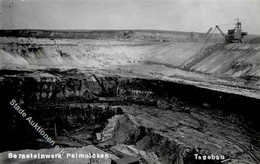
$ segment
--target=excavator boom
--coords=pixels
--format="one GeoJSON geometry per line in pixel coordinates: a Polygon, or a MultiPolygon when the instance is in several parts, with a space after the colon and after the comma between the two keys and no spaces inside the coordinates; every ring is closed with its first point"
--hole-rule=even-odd
{"type": "Polygon", "coordinates": [[[218,29],[222,36],[226,38],[226,36],[221,29],[217,26],[215,27],[218,29]]]}

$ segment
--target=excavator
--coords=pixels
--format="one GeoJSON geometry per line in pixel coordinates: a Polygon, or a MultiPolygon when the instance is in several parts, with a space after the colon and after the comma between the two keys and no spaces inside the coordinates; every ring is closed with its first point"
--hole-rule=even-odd
{"type": "Polygon", "coordinates": [[[205,44],[202,46],[196,57],[192,58],[192,60],[188,61],[188,63],[181,67],[186,70],[191,70],[193,66],[194,66],[212,54],[214,53],[212,52],[219,50],[219,49],[223,49],[225,45],[232,43],[244,43],[243,39],[244,37],[245,36],[249,34],[246,32],[242,32],[241,22],[238,21],[233,29],[228,30],[228,32],[226,36],[223,31],[218,27],[218,24],[212,31],[212,28],[211,28],[207,31],[205,40],[204,41],[205,44]],[[207,44],[206,44],[213,34],[216,29],[220,32],[221,35],[225,38],[225,42],[223,43],[218,43],[212,46],[210,46],[207,44]]]}
{"type": "Polygon", "coordinates": [[[205,41],[206,42],[210,39],[216,29],[220,32],[221,35],[225,38],[225,42],[228,44],[229,43],[244,43],[244,37],[249,34],[247,32],[243,32],[242,29],[242,25],[240,21],[239,22],[239,18],[234,28],[233,29],[229,29],[227,35],[225,35],[223,31],[222,31],[217,24],[213,31],[213,32],[209,34],[205,41]]]}

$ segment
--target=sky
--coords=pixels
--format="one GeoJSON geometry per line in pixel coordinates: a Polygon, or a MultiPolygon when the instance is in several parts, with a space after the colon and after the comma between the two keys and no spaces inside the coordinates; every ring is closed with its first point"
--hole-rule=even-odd
{"type": "Polygon", "coordinates": [[[234,27],[237,17],[242,22],[243,30],[253,34],[260,34],[260,0],[0,0],[0,29],[84,29],[88,30],[99,29],[153,29],[158,30],[185,31],[206,32],[211,27],[218,25],[225,32],[229,29],[234,27]]]}

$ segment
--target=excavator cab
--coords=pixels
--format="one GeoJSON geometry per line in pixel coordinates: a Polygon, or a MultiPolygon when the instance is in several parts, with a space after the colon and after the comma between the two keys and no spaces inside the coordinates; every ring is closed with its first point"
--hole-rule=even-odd
{"type": "Polygon", "coordinates": [[[242,26],[241,21],[240,23],[238,19],[238,23],[237,21],[235,28],[234,26],[234,29],[232,29],[228,30],[228,35],[227,33],[226,39],[228,43],[242,43],[244,42],[243,38],[245,38],[243,37],[249,34],[246,32],[242,32],[242,26]]]}

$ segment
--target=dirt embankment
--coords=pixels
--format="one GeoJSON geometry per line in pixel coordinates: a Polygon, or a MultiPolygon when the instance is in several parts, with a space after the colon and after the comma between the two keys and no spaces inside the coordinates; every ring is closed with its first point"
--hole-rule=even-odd
{"type": "MultiPolygon", "coordinates": [[[[171,40],[180,41],[187,41],[189,40],[190,32],[167,31],[156,30],[0,30],[0,36],[7,37],[24,37],[29,38],[27,37],[38,38],[49,38],[56,39],[60,38],[73,39],[119,39],[144,40],[152,40],[157,41],[161,39],[162,40],[167,41],[171,40]]],[[[202,36],[203,38],[203,34],[199,34],[202,36]]]]}
{"type": "Polygon", "coordinates": [[[2,41],[3,42],[0,46],[0,68],[3,69],[5,68],[10,69],[17,67],[18,69],[21,68],[28,69],[52,67],[68,68],[75,67],[79,68],[90,67],[99,67],[99,68],[108,66],[113,65],[119,65],[135,63],[139,62],[143,58],[141,54],[147,50],[150,46],[145,46],[144,47],[145,43],[139,43],[123,42],[108,40],[67,40],[33,39],[20,38],[16,39],[3,38],[2,41]]]}
{"type": "Polygon", "coordinates": [[[1,38],[0,51],[0,68],[25,67],[25,68],[42,67],[100,67],[115,65],[144,64],[148,63],[164,65],[170,67],[182,69],[190,71],[200,72],[219,76],[238,77],[251,78],[257,81],[259,80],[259,75],[260,63],[259,59],[260,52],[260,48],[259,44],[222,44],[208,43],[208,44],[189,42],[173,42],[165,43],[157,42],[106,40],[91,40],[87,39],[77,40],[68,40],[64,39],[58,40],[26,38],[1,38]]]}
{"type": "MultiPolygon", "coordinates": [[[[76,68],[83,69],[104,68],[119,73],[114,70],[118,67],[124,68],[124,72],[135,70],[131,75],[136,76],[136,68],[140,68],[137,76],[147,76],[152,77],[157,74],[165,78],[170,77],[187,78],[192,81],[202,81],[216,85],[224,79],[228,83],[221,83],[224,85],[228,85],[259,90],[260,78],[259,79],[260,60],[259,62],[260,49],[259,44],[234,44],[210,43],[204,44],[200,42],[189,42],[175,41],[169,42],[151,41],[151,39],[145,40],[100,39],[47,39],[25,38],[20,38],[2,37],[0,47],[0,69],[8,69],[6,70],[20,69],[24,70],[28,69],[33,70],[51,68],[67,69],[76,68]]],[[[136,33],[131,35],[138,35],[138,31],[136,33]]]]}
{"type": "Polygon", "coordinates": [[[248,76],[254,77],[259,79],[260,75],[258,70],[260,69],[260,44],[249,45],[251,44],[227,44],[229,45],[221,44],[183,43],[174,43],[174,44],[159,48],[151,53],[151,54],[146,60],[147,63],[153,63],[165,65],[169,67],[180,68],[190,71],[200,72],[210,74],[221,76],[237,77],[248,76]]]}

